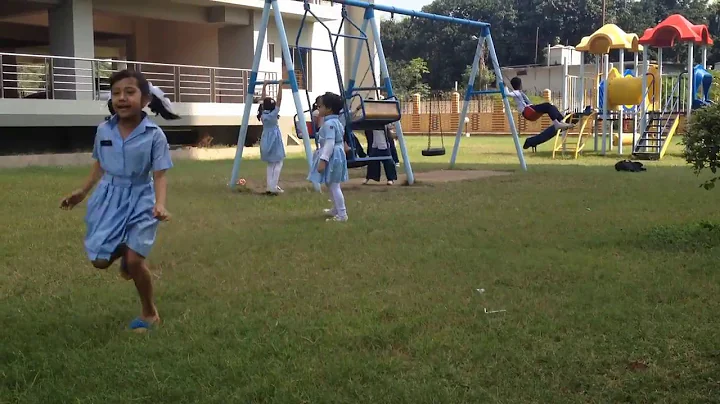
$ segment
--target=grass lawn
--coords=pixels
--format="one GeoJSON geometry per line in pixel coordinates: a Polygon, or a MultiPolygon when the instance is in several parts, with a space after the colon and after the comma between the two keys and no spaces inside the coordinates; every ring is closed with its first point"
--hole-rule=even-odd
{"type": "MultiPolygon", "coordinates": [[[[575,161],[552,161],[545,150],[528,157],[529,173],[519,172],[511,139],[463,139],[462,168],[515,169],[515,174],[466,182],[383,188],[387,192],[347,191],[349,223],[325,223],[320,210],[327,207],[327,196],[296,188],[277,198],[230,192],[225,186],[233,162],[179,162],[170,174],[169,204],[175,220],[162,226],[149,264],[156,275],[157,302],[164,324],[146,336],[127,331],[127,325],[140,311],[133,285],[120,280],[116,267],[103,272],[89,266],[82,246],[84,206],[68,213],[57,208],[61,196],[80,185],[88,168],[41,168],[0,171],[0,403],[580,403],[696,403],[720,401],[719,299],[720,191],[705,191],[677,153],[660,162],[648,162],[645,173],[618,173],[612,168],[618,157],[587,156],[575,161]]],[[[413,138],[410,151],[417,172],[445,168],[450,157],[421,158],[424,139],[413,138]]],[[[302,158],[287,159],[282,179],[302,180],[306,166],[302,158]]],[[[243,164],[243,177],[263,182],[265,165],[250,159],[243,164]]]]}

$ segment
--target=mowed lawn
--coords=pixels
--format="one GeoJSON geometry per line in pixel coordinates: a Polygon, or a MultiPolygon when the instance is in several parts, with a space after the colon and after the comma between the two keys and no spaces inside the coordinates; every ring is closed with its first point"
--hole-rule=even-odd
{"type": "MultiPolygon", "coordinates": [[[[82,183],[88,167],[0,170],[0,403],[396,403],[689,403],[720,402],[719,296],[720,192],[699,189],[700,181],[677,155],[647,164],[647,173],[618,173],[612,168],[618,157],[587,156],[575,161],[550,160],[547,146],[536,155],[528,154],[529,173],[520,173],[510,138],[463,139],[462,168],[516,170],[512,175],[464,182],[347,191],[349,223],[325,223],[321,210],[328,206],[327,197],[298,187],[277,198],[228,191],[226,185],[233,162],[178,162],[170,174],[168,209],[175,215],[173,221],[162,225],[150,260],[163,325],[145,336],[127,331],[127,325],[140,311],[133,285],[118,278],[117,265],[106,272],[93,269],[87,262],[83,246],[85,204],[70,213],[58,209],[59,198],[82,183]]],[[[447,168],[449,157],[421,158],[422,138],[412,138],[410,152],[418,172],[447,168]]],[[[287,159],[282,179],[302,181],[307,164],[302,158],[287,159]]],[[[242,175],[250,181],[264,181],[265,167],[259,160],[247,160],[242,175]]]]}

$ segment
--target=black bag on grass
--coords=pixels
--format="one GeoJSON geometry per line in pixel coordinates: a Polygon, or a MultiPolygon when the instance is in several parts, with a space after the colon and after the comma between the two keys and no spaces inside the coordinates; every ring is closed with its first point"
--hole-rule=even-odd
{"type": "Polygon", "coordinates": [[[641,162],[635,162],[628,160],[623,160],[616,163],[615,166],[616,171],[620,171],[637,172],[646,171],[641,162]]]}

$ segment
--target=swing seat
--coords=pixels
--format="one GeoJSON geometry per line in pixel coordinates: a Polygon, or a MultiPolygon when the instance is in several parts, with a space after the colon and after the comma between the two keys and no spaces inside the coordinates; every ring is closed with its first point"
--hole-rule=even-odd
{"type": "Polygon", "coordinates": [[[400,105],[399,101],[395,99],[377,100],[365,100],[360,97],[360,105],[357,109],[352,118],[352,130],[375,130],[382,129],[387,125],[399,121],[401,118],[400,105]]]}
{"type": "MultiPolygon", "coordinates": [[[[314,125],[312,121],[312,116],[310,120],[305,122],[306,128],[310,139],[315,139],[315,130],[314,125]]],[[[303,135],[302,131],[300,127],[298,116],[299,115],[295,114],[294,119],[294,125],[296,134],[298,138],[302,139],[303,135]]],[[[306,113],[311,111],[307,110],[303,112],[306,113]]]]}
{"type": "Polygon", "coordinates": [[[446,154],[446,151],[444,147],[436,148],[438,147],[434,148],[429,148],[422,150],[422,155],[425,156],[441,156],[446,154]]]}
{"type": "Polygon", "coordinates": [[[539,113],[529,106],[528,106],[526,107],[525,107],[522,113],[523,118],[527,120],[532,122],[536,121],[542,117],[542,114],[539,113]]]}

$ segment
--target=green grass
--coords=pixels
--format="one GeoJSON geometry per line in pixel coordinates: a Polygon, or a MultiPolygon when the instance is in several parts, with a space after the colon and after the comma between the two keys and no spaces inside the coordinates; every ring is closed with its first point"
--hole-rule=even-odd
{"type": "MultiPolygon", "coordinates": [[[[117,269],[96,271],[87,263],[82,245],[84,207],[68,213],[56,208],[61,196],[81,184],[87,168],[41,168],[0,171],[0,337],[0,402],[5,403],[612,403],[696,403],[720,401],[718,334],[720,302],[718,193],[698,188],[700,181],[677,155],[649,164],[647,173],[618,173],[612,168],[618,157],[586,156],[577,161],[552,161],[546,152],[528,156],[529,172],[468,182],[394,188],[385,192],[347,191],[350,223],[325,223],[320,213],[328,197],[298,188],[277,199],[228,191],[225,186],[232,162],[179,162],[170,174],[169,207],[175,220],[162,226],[149,264],[156,275],[157,303],[165,324],[147,336],[127,332],[127,324],[140,310],[132,284],[119,280],[117,269]],[[485,315],[484,309],[508,311],[485,315]]],[[[464,168],[518,169],[511,139],[464,139],[460,158],[464,168]]],[[[418,171],[445,168],[449,157],[422,159],[419,152],[424,140],[415,138],[410,152],[418,171]]],[[[302,180],[305,166],[303,159],[288,159],[282,178],[302,180]]],[[[263,181],[265,166],[253,160],[243,163],[244,177],[263,181]]]]}

